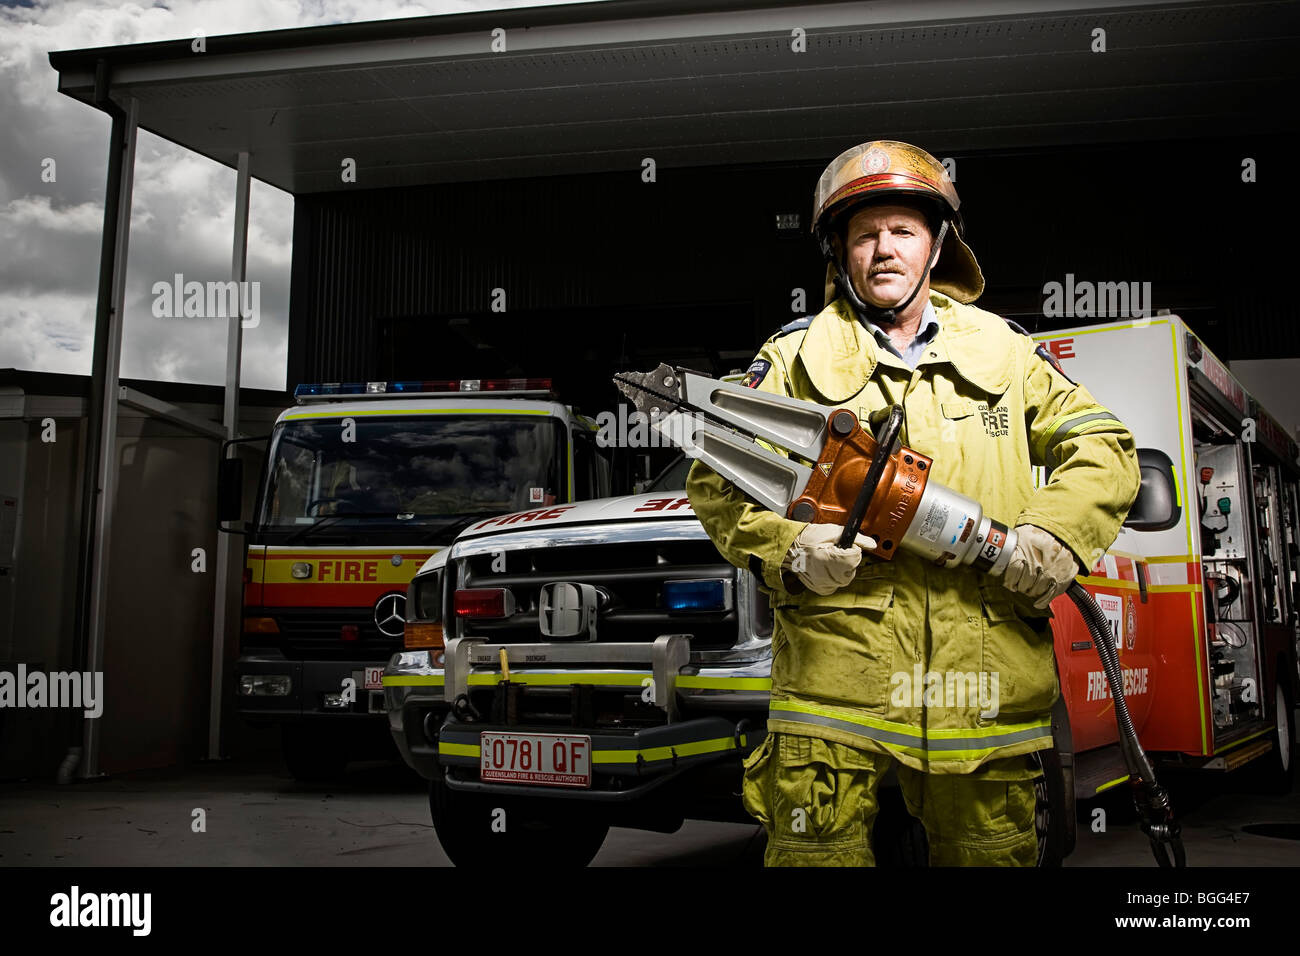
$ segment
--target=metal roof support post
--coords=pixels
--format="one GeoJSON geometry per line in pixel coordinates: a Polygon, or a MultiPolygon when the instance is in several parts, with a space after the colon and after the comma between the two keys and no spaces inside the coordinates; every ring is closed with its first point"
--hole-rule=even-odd
{"type": "MultiPolygon", "coordinates": [[[[84,634],[85,670],[93,674],[102,672],[103,666],[111,533],[118,475],[116,450],[121,344],[138,119],[138,101],[131,97],[124,112],[112,104],[113,128],[106,195],[105,230],[101,255],[101,272],[92,367],[92,385],[86,451],[86,481],[91,493],[82,497],[91,504],[83,516],[83,589],[78,596],[83,611],[79,616],[78,638],[84,634]]],[[[83,718],[81,778],[99,776],[100,720],[83,718]]],[[[104,103],[111,104],[107,97],[107,68],[102,70],[104,103]]],[[[61,770],[60,780],[71,776],[61,770]]]]}
{"type": "MultiPolygon", "coordinates": [[[[250,188],[250,155],[246,150],[238,153],[232,260],[232,278],[237,284],[240,308],[232,311],[228,326],[223,421],[226,438],[231,441],[239,436],[239,396],[242,350],[242,315],[244,303],[251,300],[251,296],[245,296],[248,220],[250,188]]],[[[218,533],[214,604],[208,747],[208,760],[222,759],[221,730],[228,621],[229,587],[232,541],[236,535],[218,533]]],[[[227,452],[238,454],[231,445],[227,452]]]]}

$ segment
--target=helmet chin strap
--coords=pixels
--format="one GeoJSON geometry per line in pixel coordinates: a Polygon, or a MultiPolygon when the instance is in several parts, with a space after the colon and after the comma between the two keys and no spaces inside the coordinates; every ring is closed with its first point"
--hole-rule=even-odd
{"type": "Polygon", "coordinates": [[[872,322],[883,325],[892,325],[897,323],[899,314],[906,310],[919,293],[935,263],[940,253],[949,228],[949,221],[944,219],[934,240],[926,267],[916,285],[906,299],[890,308],[884,309],[864,302],[857,293],[837,258],[828,248],[824,248],[834,268],[833,284],[848,301],[859,319],[864,323],[872,322]]]}

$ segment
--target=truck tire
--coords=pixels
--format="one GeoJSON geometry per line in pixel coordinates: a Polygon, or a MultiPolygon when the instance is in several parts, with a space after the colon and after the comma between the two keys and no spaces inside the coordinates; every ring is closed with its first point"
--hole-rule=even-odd
{"type": "Polygon", "coordinates": [[[543,799],[537,801],[452,791],[442,780],[436,779],[430,783],[430,808],[434,828],[444,852],[456,867],[582,868],[588,865],[599,851],[608,832],[608,825],[592,821],[581,806],[561,809],[548,805],[556,802],[543,799]]]}
{"type": "Polygon", "coordinates": [[[1035,781],[1036,802],[1035,823],[1039,844],[1038,867],[1059,867],[1075,847],[1075,811],[1072,774],[1066,773],[1059,751],[1054,747],[1048,750],[1038,751],[1031,755],[1042,770],[1042,776],[1035,781]]]}
{"type": "Polygon", "coordinates": [[[1296,755],[1295,703],[1290,690],[1282,680],[1278,679],[1275,691],[1275,721],[1272,737],[1273,748],[1245,769],[1251,775],[1250,788],[1260,793],[1278,795],[1290,794],[1294,786],[1296,755]]]}
{"type": "Polygon", "coordinates": [[[292,776],[300,782],[328,782],[338,780],[344,776],[347,764],[346,739],[316,728],[295,723],[287,723],[282,726],[282,745],[284,759],[292,776]]]}

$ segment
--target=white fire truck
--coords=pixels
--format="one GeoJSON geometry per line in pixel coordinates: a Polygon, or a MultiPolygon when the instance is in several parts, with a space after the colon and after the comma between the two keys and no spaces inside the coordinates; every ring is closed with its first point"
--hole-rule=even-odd
{"type": "MultiPolygon", "coordinates": [[[[682,493],[686,461],[648,494],[560,508],[538,508],[473,523],[411,581],[406,650],[392,657],[383,680],[393,736],[408,763],[430,780],[433,822],[453,863],[538,859],[583,864],[595,856],[610,824],[671,832],[684,819],[747,820],[738,800],[740,761],[762,738],[770,686],[771,609],[752,575],[721,561],[682,493]],[[528,824],[493,833],[491,813],[499,808],[528,824]]],[[[1297,446],[1176,315],[1038,335],[1063,368],[1130,427],[1140,448],[1144,491],[1114,545],[1079,580],[1105,613],[1119,656],[1127,701],[1143,747],[1158,765],[1250,774],[1263,789],[1289,790],[1294,772],[1300,549],[1297,446]]],[[[1056,863],[1075,846],[1075,804],[1129,779],[1117,742],[1114,701],[1090,632],[1072,603],[1064,597],[1053,603],[1056,655],[1062,691],[1053,719],[1055,750],[1042,753],[1038,819],[1041,862],[1056,863]]]]}
{"type": "MultiPolygon", "coordinates": [[[[401,644],[408,582],[422,563],[448,545],[459,530],[488,516],[534,506],[547,507],[610,494],[610,467],[595,442],[595,423],[556,401],[548,379],[378,382],[297,386],[296,405],[280,414],[271,437],[248,541],[241,648],[235,678],[239,711],[249,722],[281,724],[286,762],[298,779],[323,779],[340,774],[349,758],[385,745],[381,680],[384,663],[401,644]]],[[[239,515],[237,495],[226,501],[223,518],[239,515]]],[[[223,500],[241,479],[223,474],[223,500]]]]}

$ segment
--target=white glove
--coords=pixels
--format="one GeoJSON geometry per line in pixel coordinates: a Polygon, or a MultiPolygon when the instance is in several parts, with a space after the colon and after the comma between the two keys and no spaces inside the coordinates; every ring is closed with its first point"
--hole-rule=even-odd
{"type": "Polygon", "coordinates": [[[808,590],[820,595],[829,595],[846,586],[853,580],[862,557],[862,548],[874,549],[877,543],[870,537],[859,533],[855,539],[856,547],[838,548],[837,543],[844,530],[842,526],[831,524],[809,524],[794,541],[782,565],[788,568],[808,590]]]}
{"type": "Polygon", "coordinates": [[[1035,607],[1046,608],[1052,600],[1065,593],[1079,571],[1078,564],[1072,553],[1051,534],[1033,525],[1021,524],[1014,529],[1017,535],[1016,547],[1004,574],[1003,583],[1010,591],[1022,593],[1035,602],[1035,607]]]}

